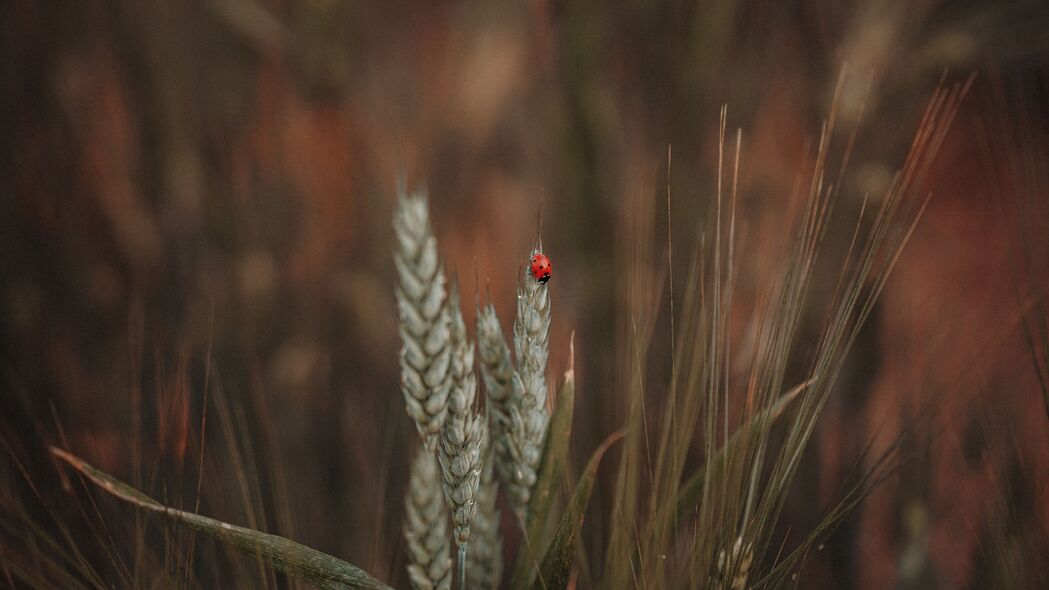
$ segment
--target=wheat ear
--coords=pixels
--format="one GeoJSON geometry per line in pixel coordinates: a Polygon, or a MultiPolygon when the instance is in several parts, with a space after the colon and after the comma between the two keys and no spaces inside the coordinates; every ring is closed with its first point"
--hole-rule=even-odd
{"type": "Polygon", "coordinates": [[[417,453],[411,469],[409,490],[405,498],[406,512],[404,535],[407,546],[409,579],[416,590],[450,590],[452,578],[452,561],[449,554],[450,548],[448,533],[446,507],[439,490],[440,478],[437,462],[432,453],[424,445],[417,453]]]}
{"type": "Polygon", "coordinates": [[[469,541],[471,524],[476,508],[476,497],[481,475],[481,447],[486,423],[483,416],[474,410],[477,383],[474,368],[474,349],[468,338],[461,310],[457,291],[453,289],[448,306],[450,326],[452,388],[448,406],[448,415],[442,431],[438,451],[438,455],[442,469],[442,481],[445,495],[451,509],[456,529],[455,538],[458,545],[464,545],[469,541]]]}
{"type": "Polygon", "coordinates": [[[395,262],[399,278],[397,297],[400,315],[402,386],[408,414],[414,421],[429,450],[433,451],[446,419],[449,392],[451,387],[449,333],[444,274],[438,259],[436,240],[432,231],[425,194],[420,191],[410,196],[401,195],[394,219],[396,242],[395,262]]]}
{"type": "MultiPolygon", "coordinates": [[[[543,450],[549,419],[546,403],[547,394],[546,371],[548,355],[548,336],[551,319],[550,299],[547,287],[534,279],[526,267],[518,290],[517,313],[513,331],[516,367],[513,379],[514,395],[520,403],[512,405],[508,441],[515,468],[508,489],[512,505],[519,518],[525,519],[543,450]]],[[[532,254],[540,252],[537,247],[532,254]]]]}
{"type": "Polygon", "coordinates": [[[510,425],[511,408],[519,403],[513,384],[513,369],[510,351],[493,304],[489,303],[482,308],[478,308],[476,325],[481,371],[487,394],[487,408],[489,413],[493,459],[501,481],[506,485],[511,485],[515,469],[508,436],[510,425]]]}
{"type": "Polygon", "coordinates": [[[493,467],[494,463],[494,447],[492,439],[487,431],[482,443],[482,473],[477,495],[477,510],[473,520],[471,536],[474,540],[472,553],[467,572],[467,586],[472,589],[485,590],[494,590],[498,587],[502,573],[502,543],[499,531],[500,515],[496,504],[498,484],[493,467]]]}
{"type": "Polygon", "coordinates": [[[742,537],[737,537],[729,555],[724,549],[719,551],[717,562],[717,575],[714,580],[713,587],[723,590],[746,590],[749,577],[753,563],[753,551],[750,544],[744,545],[742,537]]]}

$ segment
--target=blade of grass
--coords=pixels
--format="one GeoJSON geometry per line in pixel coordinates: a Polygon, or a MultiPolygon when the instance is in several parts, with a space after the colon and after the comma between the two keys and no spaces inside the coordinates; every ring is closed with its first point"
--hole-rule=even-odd
{"type": "Polygon", "coordinates": [[[234,525],[190,512],[179,510],[163,505],[147,495],[97,469],[81,459],[57,447],[51,447],[51,453],[64,461],[110,494],[137,507],[161,514],[173,521],[209,535],[223,543],[260,560],[270,567],[291,577],[308,582],[323,590],[372,589],[389,589],[385,585],[350,563],[285,538],[234,525]]]}
{"type": "MultiPolygon", "coordinates": [[[[778,419],[786,409],[811,382],[811,379],[795,387],[782,396],[770,407],[753,417],[744,425],[735,431],[724,446],[716,453],[710,462],[693,473],[680,488],[676,504],[667,504],[676,507],[675,523],[680,523],[698,503],[702,493],[704,480],[708,472],[716,473],[723,468],[727,457],[731,455],[734,449],[749,439],[756,437],[778,419]]],[[[663,512],[665,517],[669,512],[663,512]]]]}
{"type": "MultiPolygon", "coordinates": [[[[777,558],[776,563],[764,577],[754,581],[752,588],[775,588],[787,586],[791,575],[803,567],[806,558],[821,541],[826,538],[865,500],[889,477],[898,472],[899,467],[907,459],[902,455],[906,441],[923,447],[929,444],[929,439],[924,439],[927,434],[916,427],[900,432],[886,449],[876,456],[872,456],[873,439],[869,440],[855,461],[841,488],[842,494],[839,500],[829,507],[813,529],[807,533],[799,544],[788,553],[777,558]]],[[[934,408],[928,407],[927,412],[934,408]]]]}
{"type": "Polygon", "coordinates": [[[606,451],[616,442],[625,436],[625,430],[619,430],[608,436],[593,454],[577,485],[571,502],[562,517],[555,536],[543,560],[538,577],[532,586],[533,590],[548,590],[563,589],[567,587],[576,552],[576,542],[581,530],[587,506],[596,480],[598,467],[606,451]]]}

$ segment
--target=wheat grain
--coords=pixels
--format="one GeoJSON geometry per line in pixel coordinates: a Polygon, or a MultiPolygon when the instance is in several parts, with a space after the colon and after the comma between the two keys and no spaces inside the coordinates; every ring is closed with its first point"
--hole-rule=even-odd
{"type": "Polygon", "coordinates": [[[433,450],[446,418],[448,397],[451,386],[449,337],[444,274],[438,259],[436,241],[431,228],[425,194],[419,191],[410,196],[401,195],[394,221],[396,241],[395,262],[399,277],[397,296],[400,317],[402,386],[408,414],[414,421],[429,450],[433,450]]]}
{"type": "MultiPolygon", "coordinates": [[[[551,317],[550,300],[546,285],[533,279],[526,268],[518,290],[517,313],[513,331],[516,366],[513,378],[514,395],[520,402],[511,405],[509,435],[509,447],[514,466],[511,480],[507,486],[512,505],[519,518],[524,520],[537,474],[549,421],[549,414],[546,407],[547,387],[545,375],[548,355],[548,335],[551,317]]],[[[538,247],[531,254],[540,252],[538,247]]]]}
{"type": "Polygon", "coordinates": [[[486,424],[484,417],[475,412],[474,405],[477,384],[474,369],[474,349],[467,336],[457,292],[454,288],[448,300],[448,314],[450,321],[451,363],[452,388],[448,406],[448,413],[438,448],[438,455],[442,469],[442,483],[456,526],[455,539],[461,546],[469,541],[470,525],[476,509],[476,496],[481,474],[481,446],[486,424]]]}
{"type": "Polygon", "coordinates": [[[440,479],[437,463],[432,453],[424,445],[418,452],[411,469],[409,493],[405,497],[406,511],[404,533],[408,556],[408,572],[412,586],[417,590],[447,590],[451,588],[452,570],[445,504],[439,491],[440,479]]]}

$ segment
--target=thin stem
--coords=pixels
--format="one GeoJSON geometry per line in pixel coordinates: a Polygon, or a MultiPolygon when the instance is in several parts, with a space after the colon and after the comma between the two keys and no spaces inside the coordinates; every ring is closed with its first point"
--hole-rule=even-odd
{"type": "Polygon", "coordinates": [[[466,570],[467,548],[468,543],[459,544],[458,559],[459,590],[465,590],[466,586],[466,570]]]}

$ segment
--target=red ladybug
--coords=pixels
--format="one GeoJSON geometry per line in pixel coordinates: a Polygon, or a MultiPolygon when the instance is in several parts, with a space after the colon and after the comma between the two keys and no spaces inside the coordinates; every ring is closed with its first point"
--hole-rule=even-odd
{"type": "Polygon", "coordinates": [[[530,265],[530,272],[539,284],[546,284],[550,278],[552,268],[551,263],[548,257],[541,253],[537,253],[531,258],[530,265]]]}

